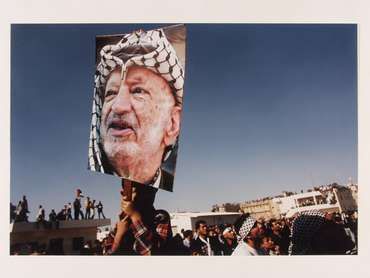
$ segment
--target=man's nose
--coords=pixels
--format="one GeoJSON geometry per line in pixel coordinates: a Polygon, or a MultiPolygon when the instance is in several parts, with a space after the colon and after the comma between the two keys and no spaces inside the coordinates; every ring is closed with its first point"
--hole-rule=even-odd
{"type": "Polygon", "coordinates": [[[131,101],[129,89],[127,85],[123,83],[121,86],[117,95],[114,99],[112,106],[112,111],[116,114],[122,114],[131,111],[132,107],[131,105],[131,101]]]}

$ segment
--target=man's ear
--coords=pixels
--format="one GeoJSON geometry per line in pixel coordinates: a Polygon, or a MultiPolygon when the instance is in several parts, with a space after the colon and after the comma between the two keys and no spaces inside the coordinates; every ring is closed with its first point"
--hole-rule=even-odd
{"type": "Polygon", "coordinates": [[[181,109],[180,107],[176,106],[174,106],[171,111],[170,119],[167,126],[165,131],[164,140],[165,146],[169,146],[175,143],[177,137],[178,137],[180,129],[181,109]]]}

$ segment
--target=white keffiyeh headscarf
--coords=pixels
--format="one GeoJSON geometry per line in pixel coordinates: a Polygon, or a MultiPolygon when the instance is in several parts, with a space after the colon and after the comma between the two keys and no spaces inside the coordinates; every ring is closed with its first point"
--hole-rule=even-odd
{"type": "Polygon", "coordinates": [[[252,216],[251,218],[250,216],[246,218],[240,228],[238,233],[240,237],[240,241],[244,240],[244,238],[246,238],[255,224],[256,222],[256,221],[252,216]]]}
{"type": "MultiPolygon", "coordinates": [[[[95,76],[94,96],[89,146],[89,154],[88,169],[105,173],[112,171],[104,166],[103,159],[104,155],[101,148],[100,128],[101,116],[101,112],[104,101],[104,96],[105,86],[110,73],[116,69],[121,69],[121,78],[125,79],[127,69],[131,66],[139,66],[144,67],[158,74],[167,81],[171,89],[175,99],[176,105],[182,106],[182,102],[184,81],[184,71],[179,59],[174,48],[167,39],[163,30],[159,29],[146,32],[141,30],[125,35],[117,44],[104,46],[100,52],[101,60],[97,66],[97,70],[95,76]]],[[[173,146],[166,149],[163,159],[163,162],[168,158],[173,146]]]]}

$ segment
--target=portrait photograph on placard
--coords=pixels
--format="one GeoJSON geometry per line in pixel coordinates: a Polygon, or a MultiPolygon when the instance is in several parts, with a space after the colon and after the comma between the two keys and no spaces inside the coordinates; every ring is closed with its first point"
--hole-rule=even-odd
{"type": "Polygon", "coordinates": [[[357,38],[358,26],[354,24],[208,24],[137,23],[133,24],[11,24],[11,90],[10,255],[152,255],[217,256],[358,255],[358,199],[357,38]]]}
{"type": "Polygon", "coordinates": [[[97,70],[94,78],[95,84],[89,152],[89,169],[96,171],[112,174],[144,184],[172,191],[180,128],[183,98],[185,55],[185,25],[178,25],[161,29],[148,31],[138,30],[126,35],[102,36],[96,38],[97,70]]]}

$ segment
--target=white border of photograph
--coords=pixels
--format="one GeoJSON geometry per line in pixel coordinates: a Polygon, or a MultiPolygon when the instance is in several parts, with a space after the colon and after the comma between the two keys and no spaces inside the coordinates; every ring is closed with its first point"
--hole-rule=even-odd
{"type": "Polygon", "coordinates": [[[331,0],[322,1],[310,0],[301,1],[293,0],[267,1],[230,0],[214,1],[168,1],[159,0],[125,1],[120,0],[100,1],[95,0],[85,1],[47,1],[17,0],[3,3],[1,11],[1,35],[0,44],[2,67],[0,78],[2,100],[1,113],[1,129],[2,133],[0,145],[2,154],[0,172],[1,180],[1,219],[2,223],[1,236],[1,276],[6,277],[87,277],[121,277],[130,275],[137,277],[247,277],[254,275],[261,277],[362,277],[370,277],[369,256],[370,249],[369,224],[370,203],[367,199],[370,194],[369,184],[370,146],[370,130],[369,126],[370,110],[369,78],[370,74],[370,32],[369,15],[370,7],[366,1],[353,1],[331,0]],[[50,256],[45,257],[31,256],[9,256],[9,228],[10,176],[10,23],[188,23],[190,22],[201,23],[354,23],[358,24],[358,149],[359,221],[359,255],[355,256],[239,257],[106,257],[98,256],[94,257],[50,256]]]}

